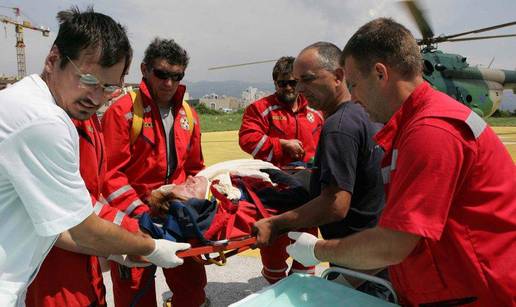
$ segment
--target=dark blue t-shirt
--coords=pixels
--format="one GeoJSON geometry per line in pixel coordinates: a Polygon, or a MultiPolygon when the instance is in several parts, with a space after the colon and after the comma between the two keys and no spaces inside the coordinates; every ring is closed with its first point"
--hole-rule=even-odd
{"type": "Polygon", "coordinates": [[[347,102],[340,105],[337,111],[325,120],[317,149],[314,163],[315,167],[311,177],[310,190],[312,199],[319,196],[323,187],[334,185],[352,194],[350,209],[347,215],[343,220],[319,227],[323,236],[326,239],[343,237],[376,225],[384,203],[384,191],[380,164],[383,154],[382,149],[373,142],[372,136],[382,127],[378,124],[372,123],[362,106],[353,102],[347,102]]]}

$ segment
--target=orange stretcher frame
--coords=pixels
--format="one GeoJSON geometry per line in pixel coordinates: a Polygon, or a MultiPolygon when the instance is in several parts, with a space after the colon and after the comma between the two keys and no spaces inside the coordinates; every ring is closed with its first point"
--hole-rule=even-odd
{"type": "Polygon", "coordinates": [[[182,258],[189,257],[194,257],[195,260],[205,265],[214,264],[219,266],[223,266],[227,263],[227,258],[247,250],[255,247],[256,241],[256,237],[254,236],[249,235],[227,240],[212,241],[213,244],[189,248],[191,249],[178,252],[177,255],[182,258]],[[212,259],[209,255],[213,253],[217,253],[220,255],[212,259]]]}

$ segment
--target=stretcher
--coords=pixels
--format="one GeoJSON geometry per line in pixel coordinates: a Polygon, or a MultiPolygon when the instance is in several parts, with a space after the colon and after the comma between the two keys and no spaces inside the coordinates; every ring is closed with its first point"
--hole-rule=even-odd
{"type": "Polygon", "coordinates": [[[195,260],[205,265],[214,264],[220,266],[224,266],[227,262],[227,258],[235,255],[254,247],[256,243],[256,236],[247,235],[229,240],[227,239],[211,242],[207,245],[193,247],[187,250],[178,252],[177,255],[182,258],[189,257],[194,257],[195,260]],[[217,254],[214,258],[210,255],[217,254]]]}
{"type": "Polygon", "coordinates": [[[273,285],[267,287],[256,293],[254,293],[239,301],[230,305],[230,307],[263,307],[267,306],[290,307],[294,306],[299,307],[342,306],[350,307],[357,306],[379,307],[388,306],[398,306],[396,294],[389,282],[380,278],[350,270],[341,268],[329,268],[322,273],[321,277],[304,274],[294,274],[284,279],[273,285]],[[391,292],[392,303],[359,291],[341,284],[330,281],[326,279],[331,272],[338,273],[381,285],[391,292]]]}
{"type": "Polygon", "coordinates": [[[309,197],[308,192],[300,180],[278,169],[262,169],[262,172],[270,178],[270,182],[266,182],[260,177],[231,175],[228,179],[231,189],[237,189],[238,199],[231,199],[225,194],[216,189],[216,180],[211,184],[210,189],[212,196],[210,200],[193,198],[182,201],[173,199],[168,201],[168,213],[158,218],[145,214],[139,220],[141,228],[145,230],[155,238],[162,238],[174,241],[188,242],[192,244],[192,248],[178,253],[179,258],[192,257],[197,261],[205,265],[214,264],[221,266],[225,264],[228,257],[232,256],[254,247],[256,239],[253,235],[253,225],[256,221],[293,208],[305,203],[309,197]]]}

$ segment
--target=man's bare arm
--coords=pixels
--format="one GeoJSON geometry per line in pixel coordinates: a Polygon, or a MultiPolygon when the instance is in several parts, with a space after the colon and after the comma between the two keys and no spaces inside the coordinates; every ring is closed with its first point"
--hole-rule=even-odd
{"type": "Polygon", "coordinates": [[[59,235],[59,237],[55,244],[55,246],[68,251],[76,253],[83,254],[98,256],[102,256],[105,257],[109,255],[102,253],[96,250],[84,247],[78,245],[78,243],[74,241],[69,231],[67,230],[59,235]]]}
{"type": "Polygon", "coordinates": [[[258,246],[265,246],[271,244],[275,239],[277,235],[292,230],[308,227],[315,227],[343,219],[346,216],[350,206],[351,196],[349,192],[342,190],[335,186],[331,185],[322,190],[320,195],[302,206],[298,208],[270,218],[260,220],[254,224],[257,234],[257,242],[258,246]]]}
{"type": "Polygon", "coordinates": [[[314,227],[337,221],[346,217],[349,209],[351,199],[351,195],[349,192],[342,190],[335,186],[331,185],[322,190],[320,195],[302,206],[274,217],[271,218],[281,232],[306,227],[314,227]]]}
{"type": "Polygon", "coordinates": [[[154,250],[155,244],[153,239],[144,237],[131,233],[112,223],[104,220],[93,214],[92,214],[82,222],[61,235],[56,243],[56,246],[75,252],[93,255],[107,256],[113,254],[144,255],[148,255],[154,250]]]}
{"type": "Polygon", "coordinates": [[[355,269],[375,269],[397,264],[404,260],[412,251],[418,243],[421,237],[410,233],[402,232],[380,227],[375,227],[346,237],[341,239],[327,240],[318,240],[314,250],[316,258],[321,261],[328,261],[335,264],[355,269]]]}

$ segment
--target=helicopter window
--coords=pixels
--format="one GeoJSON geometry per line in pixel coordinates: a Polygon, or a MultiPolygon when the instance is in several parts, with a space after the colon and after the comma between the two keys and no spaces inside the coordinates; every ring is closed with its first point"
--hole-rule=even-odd
{"type": "Polygon", "coordinates": [[[434,70],[433,66],[431,62],[427,60],[424,60],[423,71],[426,75],[431,75],[434,71],[434,70]]]}
{"type": "Polygon", "coordinates": [[[471,101],[472,103],[472,96],[471,95],[467,95],[466,97],[466,101],[470,103],[471,101]]]}
{"type": "Polygon", "coordinates": [[[436,64],[435,65],[435,69],[438,71],[442,71],[446,70],[446,66],[442,65],[444,64],[438,63],[436,64]]]}

